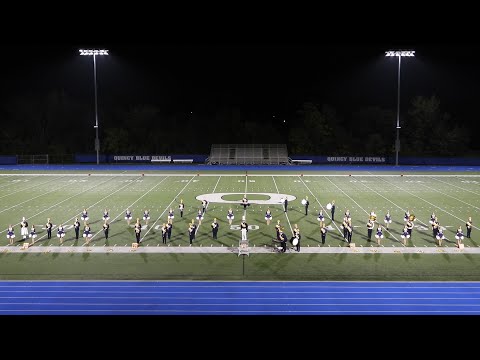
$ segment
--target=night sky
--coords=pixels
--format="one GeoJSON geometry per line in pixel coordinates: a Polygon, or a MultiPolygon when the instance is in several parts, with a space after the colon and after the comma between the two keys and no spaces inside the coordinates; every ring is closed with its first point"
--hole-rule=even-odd
{"type": "Polygon", "coordinates": [[[330,104],[337,108],[353,109],[363,106],[376,105],[396,109],[397,59],[384,57],[384,50],[399,48],[416,50],[416,58],[404,58],[402,62],[401,92],[402,110],[414,95],[438,95],[446,111],[450,111],[462,117],[474,115],[479,69],[473,49],[465,45],[435,44],[352,44],[236,43],[135,44],[106,43],[98,44],[4,46],[1,51],[12,56],[3,56],[1,91],[2,99],[29,94],[35,95],[53,89],[62,89],[73,96],[84,99],[93,98],[93,67],[91,57],[78,56],[78,48],[108,48],[111,56],[98,59],[97,75],[99,103],[140,103],[179,108],[186,111],[208,111],[222,105],[275,113],[287,113],[297,108],[305,100],[330,104]]]}
{"type": "Polygon", "coordinates": [[[277,42],[227,43],[115,43],[44,44],[6,45],[2,47],[2,80],[0,84],[0,107],[19,97],[38,97],[53,90],[62,90],[72,98],[93,105],[93,57],[79,56],[79,48],[109,48],[110,57],[97,57],[97,75],[99,111],[108,107],[151,104],[167,112],[203,114],[203,119],[213,118],[219,108],[239,108],[242,112],[254,114],[248,120],[261,122],[275,115],[278,120],[292,121],[295,113],[306,101],[331,105],[340,113],[351,113],[363,107],[376,106],[396,111],[398,58],[385,58],[385,51],[399,49],[416,50],[416,58],[403,58],[401,69],[401,114],[405,114],[413,97],[435,95],[440,99],[442,110],[453,114],[454,120],[475,130],[480,72],[474,47],[468,44],[399,42],[395,43],[281,43],[277,42]]]}

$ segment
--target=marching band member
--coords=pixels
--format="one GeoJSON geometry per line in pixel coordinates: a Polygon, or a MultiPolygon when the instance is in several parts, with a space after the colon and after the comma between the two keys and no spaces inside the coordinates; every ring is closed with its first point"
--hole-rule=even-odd
{"type": "Polygon", "coordinates": [[[323,228],[325,219],[324,217],[322,208],[321,210],[320,208],[317,219],[319,222],[321,228],[322,226],[323,228]]]}
{"type": "Polygon", "coordinates": [[[15,236],[14,231],[14,227],[10,224],[7,230],[7,234],[6,236],[8,240],[9,238],[9,243],[12,244],[13,244],[15,236]]]}
{"type": "Polygon", "coordinates": [[[429,222],[429,223],[433,225],[434,221],[435,223],[436,217],[436,216],[434,212],[432,212],[429,222]]]}
{"type": "Polygon", "coordinates": [[[327,229],[324,224],[323,223],[320,229],[321,233],[322,244],[325,244],[326,236],[328,230],[327,229]]]}
{"type": "Polygon", "coordinates": [[[455,238],[456,238],[457,242],[457,246],[459,247],[459,246],[462,242],[463,238],[464,240],[464,235],[461,227],[460,225],[459,228],[457,230],[455,238]]]}
{"type": "Polygon", "coordinates": [[[308,215],[308,211],[309,203],[308,196],[306,196],[305,199],[302,200],[302,203],[305,207],[305,215],[308,215]]]}
{"type": "Polygon", "coordinates": [[[370,217],[366,225],[367,227],[367,235],[368,241],[372,241],[371,240],[374,224],[370,217]]]}
{"type": "Polygon", "coordinates": [[[167,227],[165,223],[164,223],[161,229],[162,231],[162,243],[165,244],[167,243],[167,227]]]}
{"type": "Polygon", "coordinates": [[[103,213],[103,218],[104,222],[105,222],[110,219],[109,214],[109,212],[106,208],[103,213]]]}
{"type": "Polygon", "coordinates": [[[129,227],[132,218],[132,214],[130,210],[131,209],[126,209],[125,216],[125,220],[127,220],[127,224],[129,227]]]}
{"type": "Polygon", "coordinates": [[[201,209],[199,209],[197,215],[196,219],[198,220],[198,225],[201,225],[201,221],[202,221],[204,217],[203,218],[203,213],[201,209]]]}
{"type": "Polygon", "coordinates": [[[213,239],[217,239],[218,229],[219,229],[219,225],[216,218],[215,217],[211,225],[212,229],[212,233],[213,239]]]}
{"type": "Polygon", "coordinates": [[[372,220],[374,222],[375,222],[377,218],[376,214],[373,210],[370,212],[369,219],[372,220]]]}
{"type": "Polygon", "coordinates": [[[22,238],[23,240],[27,239],[28,233],[28,223],[25,218],[24,216],[22,219],[22,222],[20,224],[21,228],[21,232],[22,238]]]}
{"type": "Polygon", "coordinates": [[[86,223],[84,227],[83,236],[86,240],[87,245],[88,244],[92,236],[91,231],[91,229],[88,223],[86,223]]]}
{"type": "Polygon", "coordinates": [[[246,207],[250,205],[246,196],[246,195],[245,193],[241,203],[243,206],[245,211],[248,208],[246,207]]]}
{"type": "Polygon", "coordinates": [[[145,225],[148,225],[148,220],[150,220],[149,210],[147,208],[145,211],[144,209],[143,220],[145,221],[145,225]]]}
{"type": "Polygon", "coordinates": [[[140,244],[141,240],[140,241],[142,228],[141,223],[140,225],[138,221],[137,222],[134,226],[134,230],[136,239],[136,243],[139,244],[140,244]]]}
{"type": "Polygon", "coordinates": [[[433,238],[436,238],[437,234],[439,230],[439,224],[438,219],[436,216],[433,220],[433,221],[434,222],[428,221],[431,222],[432,232],[433,238]]]}
{"type": "Polygon", "coordinates": [[[344,240],[347,241],[348,235],[348,220],[345,216],[341,225],[341,227],[343,230],[343,232],[344,240]]]}
{"type": "Polygon", "coordinates": [[[32,240],[32,245],[35,241],[36,236],[37,237],[35,226],[35,225],[32,224],[29,236],[32,240]]]}
{"type": "Polygon", "coordinates": [[[170,208],[168,216],[168,219],[172,221],[173,222],[174,217],[174,213],[173,208],[170,208]]]}
{"type": "Polygon", "coordinates": [[[347,222],[351,220],[351,217],[349,209],[347,209],[344,215],[344,218],[348,219],[347,220],[347,222]]]}
{"type": "Polygon", "coordinates": [[[281,234],[281,229],[280,220],[277,220],[277,224],[275,225],[277,240],[280,241],[281,241],[280,232],[281,234]]]}
{"type": "Polygon", "coordinates": [[[276,248],[281,252],[285,253],[287,249],[287,243],[288,239],[286,234],[283,231],[283,229],[280,229],[279,232],[279,236],[280,246],[276,248]]]}
{"type": "Polygon", "coordinates": [[[293,247],[295,247],[297,252],[300,252],[300,238],[301,240],[300,234],[295,234],[290,240],[291,244],[292,242],[293,247]]]}
{"type": "Polygon", "coordinates": [[[76,218],[74,224],[73,224],[75,232],[76,239],[77,241],[79,237],[79,233],[80,223],[78,219],[79,218],[76,218]]]}
{"type": "Polygon", "coordinates": [[[86,208],[84,208],[84,210],[82,212],[81,218],[84,222],[84,226],[86,226],[87,223],[86,223],[89,218],[88,213],[86,208]]]}
{"type": "Polygon", "coordinates": [[[403,240],[403,244],[406,245],[408,237],[409,238],[410,238],[410,234],[409,233],[406,225],[405,225],[402,232],[401,237],[403,240]]]}
{"type": "Polygon", "coordinates": [[[288,200],[286,196],[284,199],[284,205],[283,203],[284,207],[284,212],[287,213],[288,211],[288,200]]]}
{"type": "Polygon", "coordinates": [[[473,225],[472,219],[473,218],[469,217],[467,222],[466,223],[467,234],[466,236],[467,238],[471,238],[471,233],[473,225]]]}
{"type": "Polygon", "coordinates": [[[103,225],[103,229],[104,235],[106,240],[108,240],[109,230],[110,225],[109,224],[106,220],[105,223],[103,225]]]}
{"type": "Polygon", "coordinates": [[[301,237],[300,233],[300,229],[299,229],[297,224],[295,224],[293,230],[293,236],[298,236],[299,238],[301,237]]]}
{"type": "Polygon", "coordinates": [[[206,212],[206,210],[208,205],[208,201],[204,199],[203,201],[202,199],[202,213],[205,214],[206,212]]]}
{"type": "Polygon", "coordinates": [[[351,220],[350,220],[347,225],[347,240],[349,244],[351,243],[353,231],[353,228],[351,220]]]}
{"type": "Polygon", "coordinates": [[[385,226],[387,230],[388,230],[390,222],[391,224],[392,222],[391,216],[389,212],[388,210],[386,216],[385,214],[384,223],[387,225],[385,226]]]}
{"type": "Polygon", "coordinates": [[[270,221],[272,220],[272,215],[270,210],[269,207],[266,211],[265,216],[266,224],[269,225],[270,225],[270,221]]]}
{"type": "Polygon", "coordinates": [[[196,228],[197,228],[193,218],[191,223],[188,228],[190,243],[191,246],[192,244],[192,243],[195,239],[196,232],[196,228]]]}
{"type": "Polygon", "coordinates": [[[410,213],[408,209],[407,209],[404,215],[404,222],[405,222],[409,221],[410,217],[410,213]]]}
{"type": "Polygon", "coordinates": [[[331,217],[333,223],[334,220],[334,216],[336,207],[335,204],[335,200],[332,200],[331,205],[331,217]]]}
{"type": "Polygon", "coordinates": [[[60,240],[60,243],[63,243],[63,239],[65,236],[65,230],[62,224],[60,224],[57,229],[57,236],[60,240]]]}
{"type": "Polygon", "coordinates": [[[242,223],[240,224],[241,232],[241,240],[247,240],[248,224],[246,222],[245,218],[242,218],[242,223]]]}
{"type": "Polygon", "coordinates": [[[300,229],[299,229],[297,224],[295,224],[293,230],[293,236],[290,241],[291,241],[292,245],[296,247],[297,252],[300,252],[300,242],[301,238],[300,229]]]}
{"type": "Polygon", "coordinates": [[[438,240],[438,245],[441,246],[442,246],[442,240],[446,239],[445,238],[443,231],[443,228],[440,226],[439,225],[438,231],[436,235],[436,239],[438,240]]]}
{"type": "Polygon", "coordinates": [[[230,225],[231,225],[234,218],[234,216],[232,208],[230,208],[227,213],[227,218],[228,220],[230,225]]]}
{"type": "Polygon", "coordinates": [[[380,240],[384,238],[383,231],[381,225],[379,225],[377,229],[375,237],[376,237],[378,245],[380,245],[380,240]]]}
{"type": "Polygon", "coordinates": [[[183,201],[183,199],[181,199],[180,202],[179,206],[180,216],[183,217],[183,213],[185,205],[183,201]]]}
{"type": "Polygon", "coordinates": [[[173,227],[173,224],[170,218],[167,222],[167,236],[170,241],[171,237],[173,227]]]}
{"type": "Polygon", "coordinates": [[[45,227],[47,231],[47,239],[51,239],[51,236],[53,225],[51,222],[50,218],[48,218],[45,227]]]}
{"type": "Polygon", "coordinates": [[[407,230],[411,238],[412,234],[412,230],[414,226],[413,221],[414,220],[410,220],[411,218],[411,214],[409,218],[409,219],[406,223],[407,230]]]}

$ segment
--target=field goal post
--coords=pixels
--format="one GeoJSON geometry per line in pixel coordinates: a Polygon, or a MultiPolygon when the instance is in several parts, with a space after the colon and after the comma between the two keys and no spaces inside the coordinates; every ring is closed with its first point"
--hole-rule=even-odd
{"type": "Polygon", "coordinates": [[[49,155],[47,154],[39,154],[35,155],[17,155],[17,164],[49,164],[49,155]]]}

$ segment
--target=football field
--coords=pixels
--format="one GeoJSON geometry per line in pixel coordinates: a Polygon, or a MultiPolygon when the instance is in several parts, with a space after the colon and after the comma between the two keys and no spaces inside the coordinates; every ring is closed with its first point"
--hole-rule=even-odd
{"type": "Polygon", "coordinates": [[[480,277],[480,241],[478,237],[477,216],[480,205],[480,175],[473,173],[425,172],[403,174],[392,172],[363,172],[349,173],[338,171],[298,173],[277,171],[237,172],[173,172],[124,170],[87,172],[58,170],[46,172],[34,171],[0,173],[0,258],[1,280],[93,279],[121,280],[128,279],[190,280],[462,280],[477,281],[480,277]],[[290,249],[285,253],[275,252],[275,225],[279,221],[289,239],[296,225],[302,235],[300,252],[290,249]],[[377,214],[377,223],[384,226],[384,217],[388,210],[393,220],[379,245],[374,237],[368,242],[366,225],[371,211],[377,214]],[[82,235],[76,240],[72,224],[87,208],[92,235],[88,245],[82,235]],[[464,238],[465,249],[456,248],[455,232],[460,225],[464,231],[468,217],[472,217],[474,227],[470,239],[464,238]],[[341,226],[346,209],[351,213],[355,248],[348,247],[341,226]],[[240,223],[243,216],[248,224],[249,255],[239,257],[240,223]],[[22,217],[36,227],[37,237],[34,244],[25,246],[31,239],[23,240],[19,230],[22,217]],[[404,225],[404,213],[408,210],[415,215],[413,234],[404,246],[401,236],[404,225]],[[432,213],[436,214],[446,238],[440,247],[433,237],[429,221],[432,213]],[[172,236],[162,245],[161,227],[167,222],[170,209],[174,212],[172,236]],[[133,225],[138,217],[142,225],[141,242],[138,249],[132,249],[135,238],[133,225]],[[325,244],[321,242],[318,214],[322,209],[328,231],[325,244]],[[108,210],[110,227],[109,236],[106,240],[102,230],[104,210],[108,210]],[[203,199],[209,204],[200,225],[196,218],[203,199]],[[196,237],[190,247],[188,228],[192,221],[197,224],[196,237]],[[14,244],[10,245],[6,235],[9,224],[15,228],[14,244]],[[49,217],[54,226],[51,239],[47,239],[45,225],[49,217]],[[215,217],[219,224],[218,239],[213,239],[211,224],[215,217]],[[61,245],[56,229],[62,223],[67,234],[61,245]],[[326,206],[334,201],[336,205],[335,222],[326,206]],[[229,207],[233,210],[235,218],[230,225],[226,217],[229,207]],[[272,221],[268,226],[265,220],[266,209],[271,209],[272,221]],[[308,197],[310,204],[307,216],[301,200],[308,197]],[[129,226],[125,218],[126,209],[131,210],[133,218],[129,226]],[[178,208],[181,199],[185,204],[185,212],[181,218],[178,208]],[[142,218],[145,210],[149,210],[151,217],[147,225],[142,218]],[[245,194],[250,204],[245,211],[241,201],[245,194]],[[285,198],[290,199],[286,213],[280,200],[285,198]]]}

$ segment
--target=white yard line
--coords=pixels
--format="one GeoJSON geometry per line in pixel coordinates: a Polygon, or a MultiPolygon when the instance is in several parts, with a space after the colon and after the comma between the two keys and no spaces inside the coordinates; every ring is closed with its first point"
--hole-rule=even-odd
{"type": "MultiPolygon", "coordinates": [[[[221,178],[221,176],[219,176],[219,177],[216,184],[215,185],[213,190],[212,193],[215,193],[215,191],[221,178]]],[[[195,236],[197,235],[199,228],[202,225],[198,225],[196,228],[195,232],[195,236]]],[[[206,206],[206,210],[207,210],[210,203],[209,201],[206,206]]]]}
{"type": "MultiPolygon", "coordinates": [[[[127,209],[131,208],[136,203],[153,190],[164,181],[168,178],[166,177],[157,183],[149,190],[132,203],[121,212],[121,213],[111,220],[111,222],[113,222],[125,213],[127,209]]],[[[92,235],[93,236],[89,239],[87,239],[89,244],[90,241],[91,242],[96,235],[102,232],[102,230],[101,230],[92,235]]],[[[88,243],[84,243],[82,246],[86,245],[88,243]]],[[[109,196],[113,195],[114,194],[110,194],[109,196]]],[[[129,185],[131,184],[127,184],[127,186],[129,185]]]]}
{"type": "MultiPolygon", "coordinates": [[[[322,209],[323,210],[325,211],[325,215],[331,220],[331,218],[328,211],[323,207],[318,199],[311,190],[306,184],[300,176],[298,177],[310,193],[315,199],[322,209]]],[[[331,223],[333,223],[342,236],[343,238],[343,233],[334,221],[331,221],[331,223]]]]}
{"type": "MultiPolygon", "coordinates": [[[[291,225],[290,220],[289,220],[287,212],[284,211],[284,213],[286,217],[288,223],[292,233],[292,237],[294,234],[293,229],[291,225]]],[[[275,180],[275,178],[272,174],[272,178],[276,188],[278,194],[280,194],[278,187],[275,180]]],[[[283,211],[283,208],[282,209],[283,211]]]]}
{"type": "MultiPolygon", "coordinates": [[[[425,199],[409,191],[404,189],[401,187],[397,185],[382,179],[383,181],[396,187],[402,191],[408,193],[413,196],[429,204],[435,208],[440,210],[463,222],[465,222],[466,221],[462,219],[453,214],[437,205],[436,205],[425,199]]],[[[478,229],[478,227],[473,226],[473,228],[478,229]]]]}
{"type": "MultiPolygon", "coordinates": [[[[97,185],[95,185],[88,189],[80,192],[65,199],[41,211],[36,214],[30,216],[30,217],[25,216],[27,220],[37,216],[54,207],[59,205],[72,198],[90,190],[98,186],[107,182],[112,179],[108,179],[97,185]]],[[[0,231],[0,235],[1,234],[7,231],[8,230],[2,230],[4,231],[0,231]]],[[[51,191],[57,191],[57,190],[64,187],[59,187],[61,188],[54,188],[56,189],[51,191]]],[[[29,200],[30,201],[38,197],[39,196],[36,197],[29,200]]],[[[15,226],[20,224],[20,222],[16,224],[15,225],[15,226]]],[[[72,184],[68,184],[64,186],[67,186],[72,184]]],[[[19,205],[23,203],[24,202],[17,204],[19,205]]],[[[45,193],[46,194],[41,194],[43,195],[47,194],[45,193]]]]}
{"type": "MultiPolygon", "coordinates": [[[[42,193],[39,195],[32,198],[26,200],[10,207],[0,211],[0,214],[4,212],[12,209],[20,205],[30,202],[30,201],[49,194],[58,190],[59,189],[69,186],[70,184],[67,183],[66,185],[59,187],[47,192],[42,193]]],[[[32,187],[28,187],[28,188],[14,192],[4,196],[7,196],[30,189],[32,187]]],[[[44,182],[46,183],[40,184],[41,185],[42,185],[49,182],[44,182]]],[[[57,179],[52,180],[53,181],[57,179]]],[[[20,223],[16,224],[17,225],[20,223]]]]}
{"type": "Polygon", "coordinates": [[[474,191],[458,186],[454,184],[448,183],[448,182],[437,179],[436,178],[432,176],[431,179],[432,179],[439,182],[446,184],[450,186],[452,186],[467,192],[470,192],[476,195],[480,195],[480,194],[474,191]]]}
{"type": "MultiPolygon", "coordinates": [[[[193,175],[192,177],[187,183],[174,198],[170,203],[164,210],[157,219],[149,228],[141,239],[142,242],[143,240],[150,231],[150,230],[154,228],[155,224],[160,220],[163,215],[167,210],[168,209],[170,209],[171,205],[183,192],[187,186],[191,183],[196,176],[197,175],[193,175]]],[[[178,174],[174,176],[179,176],[178,174]]]]}
{"type": "MultiPolygon", "coordinates": [[[[53,207],[58,205],[71,198],[80,194],[91,190],[107,182],[112,179],[107,179],[107,180],[95,185],[90,188],[70,197],[54,205],[43,211],[41,212],[43,212],[53,207]]],[[[129,183],[128,183],[121,188],[106,196],[88,207],[87,208],[91,207],[97,204],[112,195],[121,190],[131,184],[129,183]]],[[[52,230],[57,227],[60,224],[66,224],[81,214],[81,212],[73,217],[64,222],[62,222],[52,227],[52,230]]],[[[40,241],[48,235],[46,234],[35,240],[35,244],[36,243],[40,241]]]]}
{"type": "MultiPolygon", "coordinates": [[[[344,194],[354,202],[358,206],[368,215],[371,214],[367,211],[350,196],[347,194],[333,182],[329,179],[326,180],[328,180],[344,194]]],[[[385,230],[387,232],[398,242],[400,242],[393,234],[378,222],[385,230]]]]}

